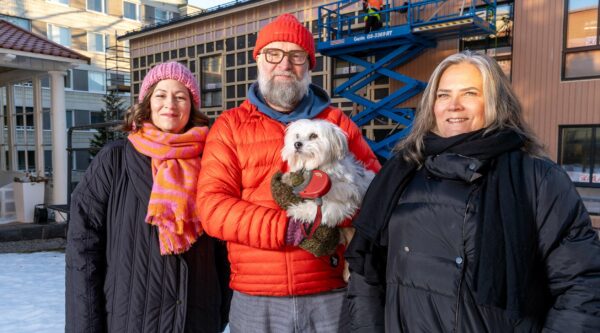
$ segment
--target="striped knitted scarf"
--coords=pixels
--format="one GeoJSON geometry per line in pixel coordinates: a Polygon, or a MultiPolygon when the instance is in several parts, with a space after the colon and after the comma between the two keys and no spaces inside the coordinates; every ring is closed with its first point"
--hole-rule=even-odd
{"type": "Polygon", "coordinates": [[[159,235],[160,250],[162,255],[185,253],[203,232],[198,215],[195,211],[195,204],[197,181],[200,169],[200,156],[204,148],[208,127],[194,127],[183,134],[174,134],[163,132],[150,123],[144,123],[143,128],[127,137],[138,152],[151,158],[153,184],[149,202],[147,215],[145,221],[150,224],[158,227],[159,235]]]}

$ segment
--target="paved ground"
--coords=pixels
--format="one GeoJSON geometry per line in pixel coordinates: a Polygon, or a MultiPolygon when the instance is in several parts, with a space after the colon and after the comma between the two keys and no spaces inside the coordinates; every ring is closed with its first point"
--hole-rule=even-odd
{"type": "Polygon", "coordinates": [[[41,251],[60,250],[64,249],[66,241],[66,234],[67,224],[54,222],[42,224],[28,223],[20,223],[12,223],[0,225],[0,253],[33,252],[41,251]]]}
{"type": "Polygon", "coordinates": [[[52,238],[54,239],[36,240],[29,240],[6,242],[0,242],[0,253],[25,253],[43,251],[59,251],[64,250],[67,241],[63,238],[52,238]]]}

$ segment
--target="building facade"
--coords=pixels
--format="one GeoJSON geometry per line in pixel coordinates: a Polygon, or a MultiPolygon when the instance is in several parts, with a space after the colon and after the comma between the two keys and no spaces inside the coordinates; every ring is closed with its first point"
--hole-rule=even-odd
{"type": "MultiPolygon", "coordinates": [[[[116,36],[130,30],[138,29],[144,25],[160,24],[179,16],[179,5],[185,5],[187,1],[101,0],[3,0],[0,9],[0,18],[26,29],[90,58],[90,63],[72,68],[65,73],[66,107],[67,127],[91,124],[102,121],[101,111],[104,106],[102,99],[108,88],[119,86],[129,86],[129,66],[127,43],[117,44],[116,36]]],[[[13,84],[16,109],[11,111],[16,114],[16,125],[25,129],[33,127],[32,93],[30,81],[13,84]]],[[[17,145],[17,169],[21,171],[37,171],[33,150],[24,141],[17,145]]],[[[44,130],[51,131],[51,124],[49,114],[49,79],[42,76],[42,92],[44,100],[44,130]]],[[[89,154],[82,152],[75,153],[73,162],[76,169],[84,171],[89,163],[89,154]]],[[[74,138],[76,146],[86,146],[93,135],[92,131],[78,132],[74,138]]],[[[50,173],[51,157],[49,144],[46,155],[45,171],[50,173]]],[[[10,147],[0,147],[4,154],[9,154],[10,147]]],[[[9,114],[4,103],[4,119],[9,114]]],[[[2,94],[6,100],[6,87],[3,88],[2,94]]],[[[4,165],[2,167],[10,170],[12,166],[4,165]]],[[[124,98],[129,103],[129,95],[124,98]]]]}
{"type": "MultiPolygon", "coordinates": [[[[163,0],[159,1],[139,0],[1,0],[0,5],[0,20],[9,22],[25,30],[75,52],[90,60],[70,65],[60,71],[64,84],[64,104],[60,112],[64,115],[67,129],[74,126],[87,125],[103,122],[102,110],[105,106],[103,99],[108,89],[120,92],[127,107],[130,101],[130,65],[127,42],[117,42],[116,36],[143,26],[161,24],[178,17],[194,10],[185,0],[163,0]]],[[[60,149],[64,151],[67,147],[55,147],[53,128],[51,79],[47,72],[37,71],[30,75],[4,75],[0,80],[0,121],[3,128],[0,132],[0,174],[20,172],[49,177],[51,181],[46,189],[47,203],[67,203],[64,193],[52,199],[54,173],[53,168],[53,150],[60,149]],[[36,123],[36,91],[34,87],[39,80],[40,87],[39,102],[41,109],[41,121],[36,123]],[[34,138],[40,126],[42,135],[41,145],[34,138]]],[[[90,163],[90,152],[81,149],[71,156],[74,183],[90,163]]],[[[89,147],[90,141],[96,134],[96,130],[78,130],[72,136],[74,149],[89,147]]],[[[0,53],[6,54],[0,64],[0,72],[4,72],[2,63],[6,63],[6,71],[16,64],[5,61],[17,51],[0,44],[0,53]]],[[[6,198],[11,197],[9,185],[2,190],[6,198]]],[[[11,214],[10,209],[2,209],[1,219],[11,214]]],[[[59,178],[61,182],[66,182],[63,176],[59,178]]]]}

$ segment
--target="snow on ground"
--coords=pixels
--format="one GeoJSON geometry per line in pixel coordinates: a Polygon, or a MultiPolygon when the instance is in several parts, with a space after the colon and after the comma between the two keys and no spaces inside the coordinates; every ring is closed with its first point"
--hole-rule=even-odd
{"type": "Polygon", "coordinates": [[[23,253],[0,254],[0,332],[39,333],[55,333],[64,332],[64,298],[65,284],[64,280],[65,272],[64,253],[58,252],[23,253]]]}
{"type": "MultiPolygon", "coordinates": [[[[65,255],[61,252],[39,252],[26,254],[18,253],[0,254],[0,332],[31,333],[57,333],[64,332],[65,321],[64,317],[65,269],[65,255]]],[[[228,327],[224,333],[229,332],[228,327]]]]}

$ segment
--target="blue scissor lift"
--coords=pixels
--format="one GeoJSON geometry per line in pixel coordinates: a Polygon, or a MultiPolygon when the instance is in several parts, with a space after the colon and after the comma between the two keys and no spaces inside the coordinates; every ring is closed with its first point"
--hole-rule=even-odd
{"type": "Polygon", "coordinates": [[[352,30],[358,26],[355,22],[363,22],[366,14],[354,15],[355,6],[360,0],[342,0],[319,7],[319,40],[316,47],[321,54],[363,67],[365,69],[351,76],[348,81],[334,88],[334,93],[362,106],[363,110],[351,119],[359,126],[365,125],[375,118],[387,118],[398,124],[400,130],[377,142],[369,140],[369,144],[376,154],[387,159],[395,143],[409,133],[414,115],[414,109],[396,107],[421,92],[427,84],[393,70],[397,67],[414,59],[423,51],[436,46],[438,40],[470,36],[495,34],[496,0],[384,0],[384,7],[379,13],[383,26],[378,30],[365,34],[362,27],[352,30]],[[402,87],[380,100],[375,102],[358,95],[358,91],[381,77],[388,77],[401,83],[402,87]],[[372,56],[373,62],[364,60],[365,56],[372,56]],[[392,20],[402,23],[392,25],[392,20]]]}

